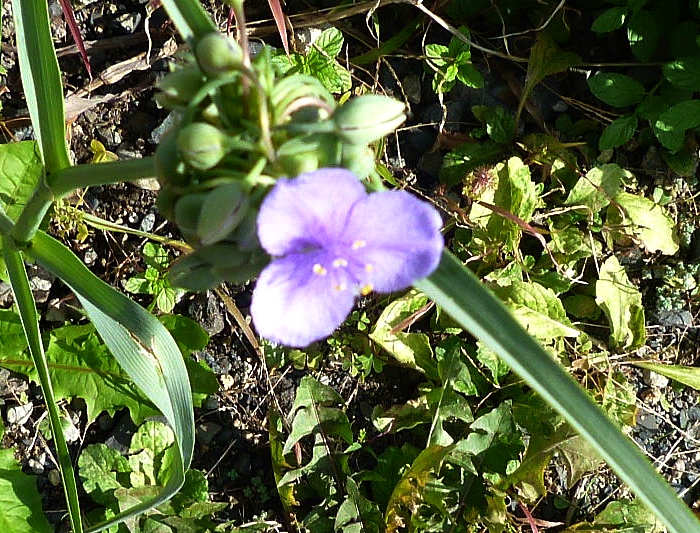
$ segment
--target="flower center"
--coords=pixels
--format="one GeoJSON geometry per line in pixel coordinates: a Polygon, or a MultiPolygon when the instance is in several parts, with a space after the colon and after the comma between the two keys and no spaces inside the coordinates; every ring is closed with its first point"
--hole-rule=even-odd
{"type": "Polygon", "coordinates": [[[313,271],[315,275],[324,276],[327,274],[327,271],[321,264],[317,263],[313,265],[313,271]]]}
{"type": "Polygon", "coordinates": [[[348,265],[348,261],[347,260],[342,258],[337,258],[339,259],[335,259],[332,263],[332,266],[336,268],[345,267],[349,266],[348,265]]]}
{"type": "Polygon", "coordinates": [[[366,241],[359,239],[361,240],[355,240],[352,244],[352,249],[355,250],[365,247],[367,245],[366,241]]]}

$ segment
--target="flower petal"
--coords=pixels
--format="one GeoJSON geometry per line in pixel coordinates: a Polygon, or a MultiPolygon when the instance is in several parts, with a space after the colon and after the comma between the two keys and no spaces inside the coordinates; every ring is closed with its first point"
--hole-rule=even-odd
{"type": "Polygon", "coordinates": [[[255,327],[261,336],[270,340],[293,347],[304,347],[331,334],[345,319],[353,307],[355,294],[344,270],[323,267],[330,260],[325,253],[314,253],[291,254],[283,258],[275,260],[266,267],[258,278],[252,297],[251,312],[255,327]]]}
{"type": "Polygon", "coordinates": [[[404,191],[387,191],[372,194],[355,204],[349,219],[343,239],[352,247],[356,266],[352,273],[366,285],[379,292],[389,292],[409,287],[414,281],[426,277],[437,268],[445,242],[440,232],[442,221],[436,208],[404,191]]]}
{"type": "Polygon", "coordinates": [[[336,238],[343,230],[350,210],[357,201],[365,198],[367,194],[363,186],[355,175],[345,169],[335,168],[323,168],[318,170],[302,174],[294,180],[280,179],[266,197],[261,206],[257,221],[258,225],[258,237],[263,248],[273,256],[283,256],[289,253],[323,246],[329,242],[334,242],[336,238]]]}

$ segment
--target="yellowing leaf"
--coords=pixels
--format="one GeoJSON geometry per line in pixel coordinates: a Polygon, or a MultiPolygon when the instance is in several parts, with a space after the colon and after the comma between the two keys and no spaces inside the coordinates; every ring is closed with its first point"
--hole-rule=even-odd
{"type": "Polygon", "coordinates": [[[661,206],[642,196],[625,193],[619,193],[615,198],[615,202],[622,209],[624,220],[629,224],[623,225],[623,231],[629,235],[638,239],[648,251],[653,253],[658,251],[667,255],[673,255],[678,251],[679,242],[674,222],[661,206]]]}
{"type": "Polygon", "coordinates": [[[642,296],[638,289],[631,283],[624,269],[615,256],[610,256],[601,267],[599,279],[596,283],[596,302],[606,315],[610,326],[610,346],[621,349],[629,349],[637,347],[643,344],[645,339],[644,320],[644,309],[642,305],[642,296]]]}

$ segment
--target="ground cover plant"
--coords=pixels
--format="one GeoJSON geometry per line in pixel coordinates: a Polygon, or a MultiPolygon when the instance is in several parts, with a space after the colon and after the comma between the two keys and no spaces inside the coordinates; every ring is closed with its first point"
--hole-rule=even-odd
{"type": "MultiPolygon", "coordinates": [[[[46,7],[20,0],[12,3],[23,87],[36,139],[0,145],[0,225],[4,263],[15,306],[0,313],[2,366],[40,385],[48,413],[44,436],[53,443],[71,531],[521,531],[698,531],[694,515],[627,436],[636,422],[635,391],[628,379],[633,363],[697,389],[693,368],[637,360],[646,341],[646,303],[638,282],[651,277],[667,311],[682,309],[674,284],[693,296],[697,281],[673,262],[659,275],[645,259],[671,257],[691,245],[695,221],[678,207],[697,166],[695,76],[699,14],[693,6],[649,1],[593,5],[451,2],[429,8],[418,2],[405,6],[416,19],[388,37],[377,5],[361,6],[374,41],[369,52],[345,60],[343,31],[326,28],[306,49],[289,53],[264,45],[251,54],[243,2],[228,1],[239,39],[223,35],[197,1],[161,1],[188,48],[158,84],[157,102],[175,118],[152,157],[115,160],[96,144],[92,163],[71,166],[66,144],[63,90],[46,7]],[[204,349],[210,338],[193,320],[171,313],[186,292],[245,285],[251,280],[250,325],[226,293],[219,293],[247,340],[264,357],[270,373],[304,369],[287,412],[271,402],[265,419],[276,494],[257,476],[246,489],[251,499],[279,501],[279,522],[264,518],[245,524],[215,518],[230,504],[208,500],[208,475],[190,467],[195,447],[195,411],[218,387],[210,367],[190,356],[204,349]],[[53,236],[93,227],[124,229],[55,202],[78,189],[152,176],[159,178],[158,208],[184,239],[178,242],[140,230],[145,272],[123,279],[120,288],[139,297],[150,312],[95,276],[72,251],[53,236]],[[435,100],[434,137],[423,155],[443,152],[430,184],[408,183],[400,175],[401,144],[383,140],[399,127],[425,134],[425,126],[406,127],[407,78],[388,95],[352,69],[376,61],[378,70],[423,31],[417,61],[435,100]],[[549,497],[551,471],[558,466],[563,487],[574,486],[605,460],[632,490],[575,524],[538,516],[538,506],[549,497]],[[25,261],[41,265],[74,292],[81,310],[74,322],[42,332],[25,261]],[[63,400],[81,398],[86,424],[124,409],[137,427],[123,450],[96,442],[70,454],[75,425],[63,400]],[[336,362],[362,383],[400,369],[399,397],[371,403],[363,417],[316,371],[336,362]],[[474,59],[475,51],[524,65],[516,100],[510,104],[482,98],[458,112],[457,94],[487,95],[494,76],[474,59]],[[568,97],[552,129],[535,106],[541,86],[574,69],[590,69],[585,102],[568,97]],[[629,62],[585,61],[573,38],[580,26],[629,49],[629,62]],[[646,149],[669,167],[672,181],[653,180],[625,164],[622,147],[646,149]],[[523,56],[511,53],[504,30],[527,13],[532,19],[523,56]],[[600,110],[598,123],[573,112],[596,99],[622,112],[600,110]],[[494,30],[505,49],[477,43],[476,29],[494,30]],[[636,74],[640,64],[659,76],[636,74]]],[[[2,521],[13,531],[51,531],[30,478],[4,449],[2,521]]]]}

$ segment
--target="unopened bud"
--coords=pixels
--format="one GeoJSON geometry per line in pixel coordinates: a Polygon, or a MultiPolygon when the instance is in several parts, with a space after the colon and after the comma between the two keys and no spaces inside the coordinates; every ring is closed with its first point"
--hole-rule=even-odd
{"type": "Polygon", "coordinates": [[[172,109],[179,106],[185,106],[192,100],[204,83],[204,78],[202,72],[195,65],[190,65],[167,74],[158,84],[158,88],[160,92],[156,94],[155,98],[158,103],[167,109],[172,109]]]}
{"type": "Polygon", "coordinates": [[[175,205],[174,210],[175,221],[185,240],[192,244],[198,244],[199,240],[198,229],[199,220],[203,205],[206,198],[206,193],[190,193],[178,199],[175,205]]]}
{"type": "Polygon", "coordinates": [[[205,198],[200,215],[197,230],[202,244],[207,245],[226,239],[229,235],[240,223],[246,215],[249,203],[249,198],[238,183],[233,182],[213,188],[205,198]]]}
{"type": "Polygon", "coordinates": [[[196,56],[200,66],[205,73],[212,76],[216,76],[230,72],[235,70],[241,66],[243,62],[243,51],[238,43],[218,32],[214,32],[206,35],[199,40],[196,47],[196,56]]]}
{"type": "Polygon", "coordinates": [[[214,126],[203,122],[194,122],[182,128],[178,134],[177,143],[183,158],[186,163],[199,170],[207,170],[213,168],[221,161],[228,151],[228,140],[225,133],[214,126]]]}
{"type": "Polygon", "coordinates": [[[345,141],[352,144],[365,145],[380,139],[392,132],[405,120],[404,104],[391,98],[380,95],[363,95],[347,102],[334,113],[333,117],[336,127],[336,133],[345,141]]]}

